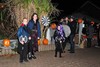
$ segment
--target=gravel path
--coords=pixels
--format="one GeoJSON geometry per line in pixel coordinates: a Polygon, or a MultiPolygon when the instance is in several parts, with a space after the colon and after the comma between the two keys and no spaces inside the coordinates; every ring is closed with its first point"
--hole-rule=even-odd
{"type": "Polygon", "coordinates": [[[0,67],[100,67],[100,48],[93,48],[95,47],[91,48],[77,49],[76,48],[76,52],[74,54],[70,54],[66,49],[66,53],[63,53],[62,58],[56,57],[55,59],[54,55],[54,51],[46,51],[38,52],[36,53],[37,59],[28,60],[30,61],[26,63],[27,62],[21,63],[19,63],[19,55],[17,55],[9,57],[10,56],[6,57],[8,56],[4,57],[0,57],[0,67]]]}

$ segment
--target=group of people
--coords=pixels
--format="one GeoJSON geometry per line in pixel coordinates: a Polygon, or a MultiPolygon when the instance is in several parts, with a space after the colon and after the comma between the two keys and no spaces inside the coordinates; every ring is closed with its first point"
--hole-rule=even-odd
{"type": "Polygon", "coordinates": [[[18,30],[17,34],[18,40],[18,47],[17,51],[20,55],[20,63],[24,62],[22,61],[28,62],[28,59],[32,60],[30,59],[33,59],[31,58],[36,59],[35,52],[38,51],[38,41],[37,43],[38,39],[42,38],[41,37],[41,31],[40,24],[38,20],[38,16],[35,12],[32,16],[30,21],[28,22],[27,18],[24,18],[21,25],[18,30]]]}
{"type": "MultiPolygon", "coordinates": [[[[41,29],[40,24],[38,18],[38,16],[35,12],[32,16],[30,21],[28,22],[27,18],[24,18],[21,25],[18,30],[17,34],[18,38],[18,49],[17,51],[20,55],[20,63],[24,62],[23,61],[27,62],[29,58],[31,61],[32,57],[34,59],[36,59],[35,52],[38,51],[38,39],[42,38],[41,37],[41,29]]],[[[70,48],[68,49],[69,53],[75,53],[75,44],[74,40],[75,41],[74,39],[75,35],[77,32],[77,24],[76,20],[72,17],[68,18],[68,17],[63,18],[65,19],[60,19],[62,20],[58,22],[60,23],[58,23],[54,33],[53,37],[55,41],[55,57],[57,57],[57,54],[59,51],[59,55],[60,59],[62,57],[62,53],[66,53],[65,52],[66,43],[69,42],[70,44],[70,48]],[[67,29],[69,30],[66,30],[67,29]]],[[[91,23],[87,30],[89,30],[86,32],[88,33],[87,36],[88,34],[87,42],[88,40],[87,47],[91,47],[91,41],[93,34],[94,30],[93,25],[93,23],[91,23]]]]}
{"type": "Polygon", "coordinates": [[[66,43],[69,42],[70,44],[70,48],[67,50],[71,52],[68,53],[75,53],[75,46],[74,39],[76,32],[76,28],[77,24],[75,20],[73,19],[75,18],[70,17],[72,18],[64,17],[66,18],[62,19],[61,20],[57,25],[57,27],[54,34],[55,46],[55,57],[57,57],[57,52],[59,52],[59,56],[61,59],[62,55],[60,54],[65,53],[65,51],[66,43]]]}
{"type": "MultiPolygon", "coordinates": [[[[57,57],[57,52],[59,52],[59,57],[61,57],[61,53],[64,53],[62,52],[66,53],[65,52],[66,43],[68,42],[70,44],[70,48],[67,50],[71,52],[68,53],[75,53],[75,42],[74,37],[75,39],[75,34],[77,34],[79,30],[79,29],[78,25],[79,27],[78,21],[76,21],[74,17],[69,17],[71,18],[66,17],[64,18],[62,18],[59,23],[58,22],[57,28],[54,34],[55,44],[56,49],[55,50],[55,57],[57,57]],[[68,28],[69,28],[71,29],[69,30],[68,28]],[[69,26],[67,27],[65,26],[69,26]]],[[[85,34],[86,33],[85,35],[87,36],[87,46],[85,47],[90,48],[92,46],[92,42],[95,31],[94,25],[95,25],[94,21],[91,20],[88,24],[88,26],[86,28],[85,34]]],[[[97,27],[96,30],[97,40],[97,44],[100,48],[100,23],[95,26],[97,27]]]]}

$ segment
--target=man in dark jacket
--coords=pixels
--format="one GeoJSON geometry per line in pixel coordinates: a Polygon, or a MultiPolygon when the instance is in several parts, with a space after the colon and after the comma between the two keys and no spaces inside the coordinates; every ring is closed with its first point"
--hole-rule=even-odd
{"type": "Polygon", "coordinates": [[[69,28],[70,26],[71,32],[71,33],[69,37],[70,47],[69,51],[71,52],[69,53],[75,53],[75,44],[73,40],[75,36],[76,32],[76,29],[77,25],[76,20],[75,22],[73,18],[70,18],[70,20],[68,24],[69,28]]]}
{"type": "Polygon", "coordinates": [[[91,41],[93,37],[94,31],[94,26],[93,28],[94,23],[95,22],[91,21],[89,26],[87,30],[87,37],[88,35],[87,42],[87,48],[90,48],[91,46],[91,41]]]}

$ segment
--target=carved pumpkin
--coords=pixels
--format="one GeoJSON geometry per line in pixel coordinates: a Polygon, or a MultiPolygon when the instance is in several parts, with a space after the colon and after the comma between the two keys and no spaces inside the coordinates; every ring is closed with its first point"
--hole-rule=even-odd
{"type": "Polygon", "coordinates": [[[9,47],[10,45],[10,40],[9,39],[5,39],[3,40],[3,44],[5,47],[9,47]]]}
{"type": "Polygon", "coordinates": [[[43,45],[48,45],[48,39],[43,39],[43,45]]]}
{"type": "Polygon", "coordinates": [[[55,29],[56,28],[56,24],[54,23],[52,23],[51,26],[52,29],[55,29]]]}
{"type": "Polygon", "coordinates": [[[80,18],[78,20],[79,25],[81,23],[82,23],[83,20],[80,18]]]}
{"type": "Polygon", "coordinates": [[[38,39],[38,45],[40,45],[40,39],[38,39]]]}

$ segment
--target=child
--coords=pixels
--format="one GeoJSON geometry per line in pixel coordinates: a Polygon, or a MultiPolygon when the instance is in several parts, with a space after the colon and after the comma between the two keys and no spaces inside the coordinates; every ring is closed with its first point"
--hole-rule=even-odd
{"type": "Polygon", "coordinates": [[[55,57],[57,57],[57,52],[59,52],[59,57],[61,58],[62,57],[61,54],[63,50],[62,45],[62,44],[65,40],[65,34],[63,30],[63,27],[60,25],[58,25],[56,30],[54,34],[55,44],[55,48],[56,46],[55,51],[55,57]]]}
{"type": "Polygon", "coordinates": [[[28,44],[27,46],[28,40],[28,39],[32,39],[29,37],[29,35],[27,27],[27,23],[28,23],[26,18],[24,18],[22,23],[19,29],[18,30],[17,34],[18,38],[18,43],[19,41],[18,47],[18,51],[20,55],[20,63],[24,62],[22,61],[28,62],[27,58],[28,48],[28,44]]]}

